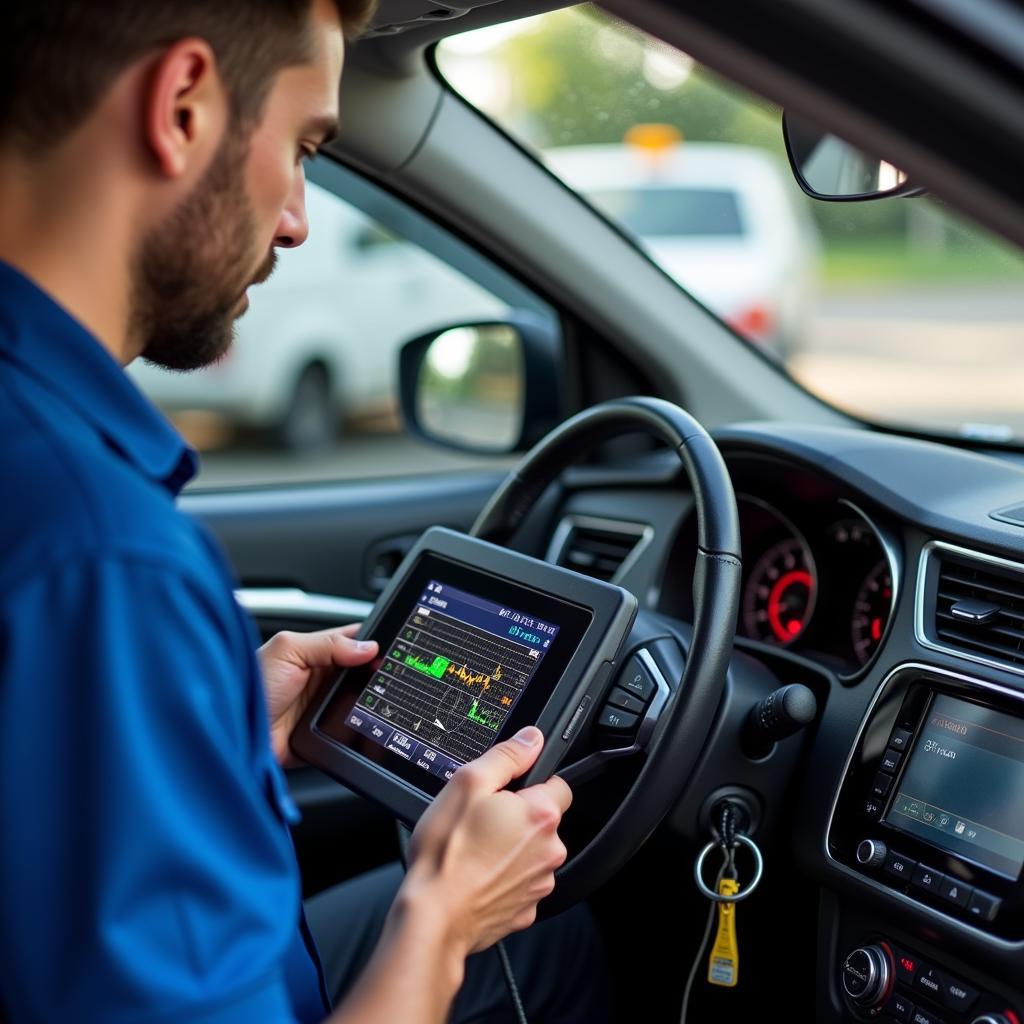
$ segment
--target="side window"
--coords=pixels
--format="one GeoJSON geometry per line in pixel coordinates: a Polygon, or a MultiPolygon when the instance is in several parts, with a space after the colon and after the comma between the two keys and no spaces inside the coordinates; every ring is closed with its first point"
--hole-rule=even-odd
{"type": "Polygon", "coordinates": [[[207,488],[418,473],[472,467],[496,461],[482,456],[463,456],[433,447],[403,433],[397,401],[397,355],[403,343],[429,331],[468,322],[505,318],[513,310],[526,310],[556,322],[555,311],[484,257],[393,196],[324,157],[309,165],[306,200],[310,231],[304,246],[278,252],[277,269],[268,281],[249,290],[251,306],[236,324],[236,339],[226,356],[211,368],[186,374],[168,372],[137,360],[128,372],[202,454],[202,469],[193,487],[207,488]]]}

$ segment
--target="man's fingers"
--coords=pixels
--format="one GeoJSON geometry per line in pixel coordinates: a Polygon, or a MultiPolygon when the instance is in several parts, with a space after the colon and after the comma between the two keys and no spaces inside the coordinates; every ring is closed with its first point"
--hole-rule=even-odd
{"type": "Polygon", "coordinates": [[[544,798],[553,801],[558,808],[561,814],[565,813],[572,804],[573,794],[571,788],[559,775],[554,775],[545,782],[532,786],[520,793],[524,797],[532,793],[542,794],[544,798]]]}
{"type": "Polygon", "coordinates": [[[505,788],[509,782],[525,773],[534,764],[543,746],[543,733],[533,725],[520,730],[513,738],[496,745],[476,759],[457,771],[456,775],[489,792],[496,792],[505,788]]]}
{"type": "Polygon", "coordinates": [[[346,667],[362,664],[377,655],[378,647],[377,642],[356,640],[353,635],[360,629],[360,624],[352,624],[347,626],[307,633],[292,633],[278,634],[270,643],[277,642],[283,648],[279,655],[285,659],[307,667],[328,667],[334,665],[346,667]]]}

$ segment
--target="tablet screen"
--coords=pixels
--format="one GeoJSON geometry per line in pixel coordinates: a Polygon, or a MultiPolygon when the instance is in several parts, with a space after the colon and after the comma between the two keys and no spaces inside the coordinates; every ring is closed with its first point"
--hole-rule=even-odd
{"type": "Polygon", "coordinates": [[[491,746],[557,638],[560,627],[523,610],[511,608],[433,578],[427,582],[398,631],[382,654],[379,666],[357,698],[345,724],[395,754],[446,780],[457,767],[481,755],[491,746]]]}
{"type": "Polygon", "coordinates": [[[371,634],[381,647],[372,663],[345,671],[316,720],[317,733],[377,764],[429,794],[437,794],[459,766],[473,760],[523,726],[536,723],[594,617],[590,609],[516,581],[427,552],[417,561],[377,622],[371,634]]]}

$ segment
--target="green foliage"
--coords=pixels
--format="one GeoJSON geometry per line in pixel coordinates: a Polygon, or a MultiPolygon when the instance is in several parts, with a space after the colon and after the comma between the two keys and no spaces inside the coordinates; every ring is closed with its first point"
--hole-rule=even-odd
{"type": "Polygon", "coordinates": [[[511,73],[515,128],[540,148],[566,145],[621,142],[628,129],[639,123],[657,122],[675,125],[686,141],[742,141],[783,153],[777,109],[726,84],[698,65],[677,85],[671,79],[684,76],[688,60],[673,49],[651,40],[591,6],[554,12],[536,23],[536,27],[510,39],[498,54],[511,73]]]}

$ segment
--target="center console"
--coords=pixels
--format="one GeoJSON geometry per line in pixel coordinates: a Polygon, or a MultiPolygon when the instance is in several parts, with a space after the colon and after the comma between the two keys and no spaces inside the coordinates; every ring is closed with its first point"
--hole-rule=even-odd
{"type": "MultiPolygon", "coordinates": [[[[931,923],[916,934],[961,937],[1002,956],[1024,950],[1024,693],[925,666],[907,666],[894,672],[881,687],[865,717],[832,811],[826,838],[829,858],[854,873],[896,907],[907,907],[906,918],[931,923]]],[[[852,1017],[867,1020],[877,1016],[923,1024],[994,1021],[998,1024],[1020,1024],[1004,998],[934,961],[901,938],[895,939],[868,919],[836,949],[835,985],[852,1017]]]]}
{"type": "Polygon", "coordinates": [[[927,669],[907,668],[892,676],[872,706],[840,791],[828,832],[828,855],[883,888],[1005,942],[1024,942],[1024,885],[1019,881],[1024,860],[1024,704],[1021,693],[927,669]]]}

